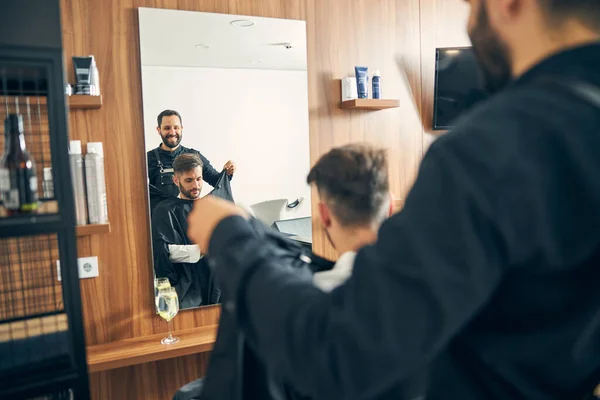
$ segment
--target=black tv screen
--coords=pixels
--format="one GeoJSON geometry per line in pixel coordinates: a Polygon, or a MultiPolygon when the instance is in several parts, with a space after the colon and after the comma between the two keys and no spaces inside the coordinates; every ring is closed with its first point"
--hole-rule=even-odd
{"type": "Polygon", "coordinates": [[[483,87],[479,66],[474,53],[471,47],[456,47],[452,48],[436,48],[436,67],[434,93],[434,107],[433,130],[443,130],[452,128],[456,118],[477,103],[485,99],[487,95],[483,87]]]}

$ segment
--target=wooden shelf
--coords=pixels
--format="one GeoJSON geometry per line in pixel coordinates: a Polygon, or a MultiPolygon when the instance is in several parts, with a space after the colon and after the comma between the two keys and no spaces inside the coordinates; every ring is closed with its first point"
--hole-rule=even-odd
{"type": "Polygon", "coordinates": [[[72,95],[68,96],[69,102],[69,107],[71,110],[76,109],[100,109],[102,105],[102,96],[82,95],[72,95]]]}
{"type": "Polygon", "coordinates": [[[160,340],[167,335],[166,324],[164,333],[112,342],[98,345],[87,346],[87,357],[88,369],[90,373],[120,368],[128,366],[188,355],[211,351],[216,340],[217,325],[173,332],[173,335],[179,338],[180,342],[170,345],[161,345],[160,340]]]}
{"type": "Polygon", "coordinates": [[[110,224],[95,224],[76,226],[76,236],[80,236],[99,235],[109,233],[111,232],[110,224]]]}
{"type": "Polygon", "coordinates": [[[354,99],[352,100],[345,101],[340,104],[340,108],[345,109],[352,109],[375,110],[379,110],[391,108],[395,108],[399,107],[399,100],[389,99],[354,99]]]}

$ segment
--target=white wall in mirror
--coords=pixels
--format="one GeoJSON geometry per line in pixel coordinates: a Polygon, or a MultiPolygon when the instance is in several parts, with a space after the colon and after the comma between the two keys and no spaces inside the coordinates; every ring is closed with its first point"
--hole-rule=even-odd
{"type": "MultiPolygon", "coordinates": [[[[232,184],[234,198],[237,203],[247,207],[257,203],[276,199],[303,200],[296,209],[284,209],[283,218],[294,218],[310,216],[310,188],[304,183],[310,166],[309,145],[307,73],[306,52],[306,27],[304,21],[289,20],[147,8],[139,8],[140,25],[143,96],[144,132],[147,151],[160,145],[160,137],[156,131],[156,117],[163,109],[175,109],[182,115],[184,131],[181,144],[200,151],[219,171],[227,160],[232,160],[238,165],[232,184]],[[248,21],[241,24],[254,24],[249,27],[238,27],[234,21],[248,21]],[[170,26],[167,35],[161,26],[170,26]]],[[[210,185],[204,182],[203,195],[210,191],[210,185]]]]}
{"type": "MultiPolygon", "coordinates": [[[[310,191],[305,182],[309,167],[309,161],[306,71],[292,70],[272,70],[217,68],[144,66],[141,71],[144,84],[144,122],[146,145],[149,150],[161,144],[160,137],[156,131],[156,115],[165,108],[177,110],[182,115],[184,128],[182,142],[185,146],[197,149],[210,160],[218,171],[229,158],[236,162],[237,168],[232,184],[234,199],[241,204],[247,206],[267,200],[286,198],[291,202],[300,197],[304,198],[299,207],[286,213],[289,218],[300,217],[310,215],[310,191]]],[[[204,182],[203,195],[211,190],[211,186],[204,182]]]]}

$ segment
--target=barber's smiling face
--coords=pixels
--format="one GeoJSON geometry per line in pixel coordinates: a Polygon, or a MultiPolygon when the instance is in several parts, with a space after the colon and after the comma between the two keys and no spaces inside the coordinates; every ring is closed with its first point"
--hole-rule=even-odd
{"type": "Polygon", "coordinates": [[[182,134],[183,128],[180,121],[178,116],[174,115],[166,116],[162,117],[161,126],[157,128],[160,135],[165,146],[172,148],[176,148],[180,143],[182,138],[182,134]]]}
{"type": "Polygon", "coordinates": [[[176,173],[173,178],[175,184],[179,186],[181,197],[190,200],[197,200],[200,196],[203,182],[202,169],[201,167],[197,167],[191,170],[181,173],[176,173]]]}

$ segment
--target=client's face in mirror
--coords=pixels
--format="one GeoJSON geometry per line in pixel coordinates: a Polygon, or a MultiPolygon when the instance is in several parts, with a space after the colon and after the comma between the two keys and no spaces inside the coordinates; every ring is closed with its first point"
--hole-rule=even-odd
{"type": "Polygon", "coordinates": [[[180,198],[188,200],[196,200],[200,198],[203,183],[202,170],[200,167],[195,167],[194,169],[180,173],[178,172],[175,173],[173,179],[174,183],[179,187],[180,194],[180,198]]]}
{"type": "Polygon", "coordinates": [[[183,127],[179,118],[177,115],[171,115],[169,116],[163,116],[161,122],[160,126],[157,127],[157,130],[162,140],[162,145],[165,150],[174,149],[178,147],[182,139],[183,127]]]}

